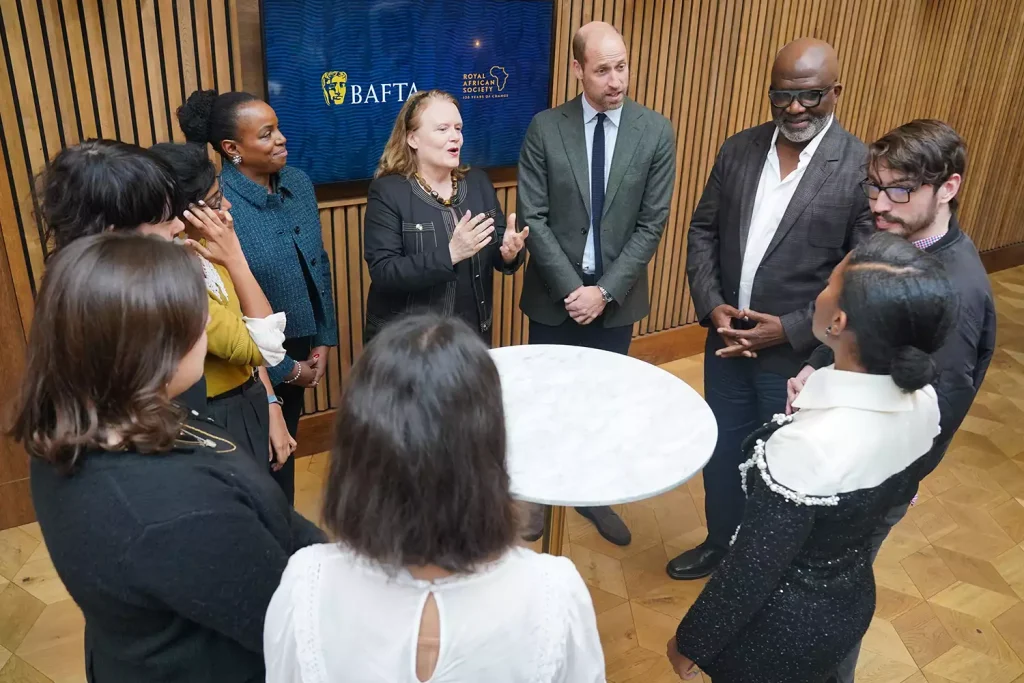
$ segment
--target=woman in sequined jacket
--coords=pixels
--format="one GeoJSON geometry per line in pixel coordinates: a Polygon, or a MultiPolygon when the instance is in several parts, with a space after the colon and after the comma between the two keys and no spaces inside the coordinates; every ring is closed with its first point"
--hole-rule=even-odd
{"type": "Polygon", "coordinates": [[[939,431],[939,409],[932,383],[936,371],[929,355],[942,345],[955,313],[955,292],[938,261],[899,238],[880,233],[849,255],[834,271],[827,287],[816,300],[814,335],[835,350],[835,365],[813,374],[794,405],[798,410],[794,416],[780,415],[750,436],[743,447],[749,458],[740,468],[748,505],[729,552],[668,643],[668,656],[681,679],[694,678],[697,666],[718,683],[822,683],[833,679],[837,665],[866,632],[875,608],[875,587],[868,542],[887,510],[916,482],[916,471],[939,431]]]}

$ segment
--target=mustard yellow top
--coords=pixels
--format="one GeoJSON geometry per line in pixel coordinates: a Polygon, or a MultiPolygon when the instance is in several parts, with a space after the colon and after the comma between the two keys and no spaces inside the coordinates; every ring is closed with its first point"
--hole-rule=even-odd
{"type": "Polygon", "coordinates": [[[204,271],[207,275],[210,319],[207,329],[208,341],[208,351],[203,368],[207,384],[207,397],[213,397],[242,385],[253,375],[254,369],[265,363],[260,350],[252,339],[243,319],[239,301],[227,269],[220,265],[204,262],[204,271]],[[219,288],[211,285],[211,266],[219,276],[224,290],[212,291],[219,288]]]}

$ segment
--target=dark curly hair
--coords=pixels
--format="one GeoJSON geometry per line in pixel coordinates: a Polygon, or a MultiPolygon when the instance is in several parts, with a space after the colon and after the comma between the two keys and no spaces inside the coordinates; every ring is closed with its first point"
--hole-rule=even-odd
{"type": "Polygon", "coordinates": [[[198,90],[192,93],[177,111],[178,124],[189,142],[212,145],[215,151],[225,158],[228,158],[222,146],[223,141],[236,138],[237,109],[246,103],[260,100],[255,96],[245,92],[229,92],[221,94],[212,90],[198,90]]]}
{"type": "Polygon", "coordinates": [[[367,347],[354,369],[338,410],[335,445],[331,457],[324,496],[323,519],[336,537],[359,553],[388,567],[432,564],[453,572],[468,572],[515,544],[517,517],[506,467],[506,430],[499,374],[483,340],[462,321],[429,313],[402,318],[385,327],[367,347]]]}
{"type": "Polygon", "coordinates": [[[190,142],[185,144],[169,143],[158,143],[149,148],[150,152],[164,161],[175,175],[179,194],[179,204],[186,206],[204,200],[217,179],[217,170],[207,153],[206,146],[190,142]]]}
{"type": "Polygon", "coordinates": [[[186,417],[165,392],[182,359],[203,335],[207,316],[207,295],[199,262],[187,249],[163,239],[131,233],[106,232],[76,240],[52,257],[42,281],[31,329],[25,370],[11,434],[31,455],[53,464],[66,473],[72,472],[86,450],[116,451],[130,448],[143,454],[170,450],[186,417]]]}
{"type": "Polygon", "coordinates": [[[65,149],[58,153],[37,179],[36,189],[40,213],[46,229],[46,242],[51,251],[59,251],[78,238],[98,234],[107,230],[132,230],[143,224],[161,223],[181,214],[185,206],[181,205],[173,172],[166,163],[146,150],[135,145],[107,139],[93,139],[65,149]]]}
{"type": "MultiPolygon", "coordinates": [[[[905,179],[919,185],[927,185],[936,189],[954,174],[964,175],[967,163],[967,145],[953,128],[944,122],[933,119],[917,119],[894,129],[869,146],[869,169],[880,163],[903,175],[905,179]]],[[[958,198],[954,197],[949,203],[952,210],[958,207],[958,198]]]]}
{"type": "Polygon", "coordinates": [[[849,328],[856,334],[859,360],[869,373],[891,375],[895,383],[906,392],[915,391],[935,381],[936,367],[931,356],[943,345],[953,324],[958,308],[958,296],[940,261],[902,238],[880,231],[854,250],[844,272],[839,308],[847,314],[849,328]]]}

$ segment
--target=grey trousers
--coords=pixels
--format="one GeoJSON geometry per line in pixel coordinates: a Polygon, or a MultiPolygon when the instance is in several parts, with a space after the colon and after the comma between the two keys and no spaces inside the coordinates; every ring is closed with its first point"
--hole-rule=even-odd
{"type": "MultiPolygon", "coordinates": [[[[909,509],[909,502],[890,509],[872,536],[870,550],[872,565],[882,545],[893,527],[901,521],[909,509]]],[[[856,666],[862,644],[858,643],[854,648],[838,666],[835,678],[839,683],[854,683],[856,666]]]]}

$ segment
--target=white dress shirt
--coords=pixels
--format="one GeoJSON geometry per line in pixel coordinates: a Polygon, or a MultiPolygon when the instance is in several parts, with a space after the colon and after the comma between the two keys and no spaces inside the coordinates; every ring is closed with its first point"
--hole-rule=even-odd
{"type": "Polygon", "coordinates": [[[471,573],[432,581],[415,579],[406,571],[389,572],[341,544],[320,544],[301,549],[291,558],[269,606],[264,627],[264,650],[267,683],[332,683],[338,681],[365,683],[418,683],[416,672],[417,644],[423,610],[430,593],[435,597],[439,618],[439,655],[430,683],[484,682],[489,683],[605,683],[604,660],[590,593],[573,563],[567,558],[544,555],[519,547],[508,550],[502,558],[471,573]]]}
{"type": "Polygon", "coordinates": [[[824,129],[810,141],[800,153],[797,168],[783,180],[776,144],[780,133],[776,127],[761,174],[756,194],[742,265],[738,296],[738,308],[743,309],[749,308],[754,279],[763,258],[778,228],[796,189],[821,141],[831,126],[834,119],[831,115],[824,129]]]}
{"type": "MultiPolygon", "coordinates": [[[[616,142],[622,107],[603,112],[608,116],[604,126],[605,143],[604,184],[606,189],[616,142]]],[[[597,117],[598,111],[592,107],[584,94],[582,101],[588,168],[588,194],[591,190],[593,173],[592,155],[594,135],[597,125],[597,117]]],[[[586,245],[582,262],[582,269],[587,273],[593,273],[596,268],[594,237],[593,232],[593,216],[591,211],[590,221],[586,245]]]]}
{"type": "Polygon", "coordinates": [[[901,390],[889,376],[840,371],[830,366],[812,373],[793,405],[796,410],[791,424],[776,431],[765,444],[764,458],[770,477],[779,484],[799,494],[825,497],[876,487],[929,452],[939,431],[940,412],[935,390],[930,385],[910,393],[901,390]]]}

